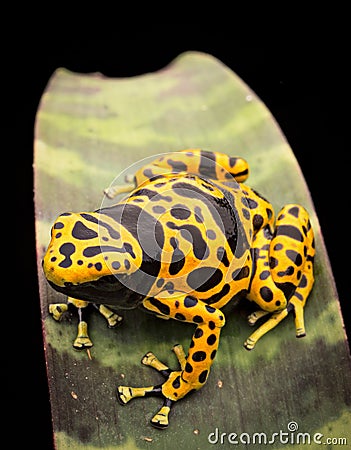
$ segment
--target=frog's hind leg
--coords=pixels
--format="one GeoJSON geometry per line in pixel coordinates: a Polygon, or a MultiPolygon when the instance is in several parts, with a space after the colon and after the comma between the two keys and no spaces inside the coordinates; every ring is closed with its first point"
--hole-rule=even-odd
{"type": "Polygon", "coordinates": [[[307,298],[309,294],[312,289],[314,281],[313,272],[313,265],[310,260],[306,265],[305,269],[300,281],[299,285],[295,291],[293,295],[289,301],[289,306],[294,315],[295,319],[296,337],[299,338],[303,337],[306,335],[304,323],[304,308],[307,298]]]}
{"type": "MultiPolygon", "coordinates": [[[[263,324],[245,341],[244,345],[247,350],[252,350],[259,339],[269,331],[276,327],[283,319],[287,317],[290,312],[294,313],[296,332],[296,337],[299,338],[306,336],[304,324],[304,305],[313,285],[313,276],[308,277],[304,274],[298,287],[289,301],[287,307],[281,311],[275,313],[263,324]]],[[[261,314],[261,317],[266,314],[261,314]]],[[[259,314],[262,311],[258,311],[259,314]]]]}
{"type": "Polygon", "coordinates": [[[278,263],[271,270],[274,281],[286,294],[289,299],[288,306],[289,312],[293,312],[295,317],[296,336],[301,337],[305,336],[304,318],[304,307],[314,283],[313,266],[315,251],[314,235],[309,216],[307,212],[302,206],[295,204],[290,204],[282,208],[277,218],[275,235],[272,241],[272,259],[278,263]]]}
{"type": "MultiPolygon", "coordinates": [[[[314,237],[313,232],[307,211],[302,206],[293,204],[284,206],[278,216],[276,223],[276,229],[269,246],[269,258],[270,272],[275,285],[283,292],[288,301],[285,307],[277,311],[273,311],[273,315],[249,337],[244,344],[245,348],[249,350],[253,349],[257,342],[261,337],[280,323],[292,311],[295,317],[296,337],[305,337],[304,316],[304,307],[314,282],[313,272],[314,248],[314,237]]],[[[249,322],[253,323],[259,318],[263,316],[265,312],[257,312],[249,316],[249,322]]]]}
{"type": "MultiPolygon", "coordinates": [[[[163,429],[169,425],[169,413],[174,402],[172,400],[165,398],[162,393],[162,385],[159,385],[142,388],[137,388],[125,386],[119,386],[117,389],[117,397],[121,405],[125,405],[131,400],[138,397],[158,396],[164,398],[164,403],[160,410],[155,414],[151,420],[151,423],[154,427],[163,429]]],[[[160,361],[158,359],[152,352],[148,352],[142,359],[142,364],[152,367],[156,370],[166,379],[168,379],[172,371],[170,368],[160,361]]],[[[174,345],[173,350],[177,357],[182,370],[184,370],[186,362],[186,357],[182,345],[174,345]]]]}
{"type": "Polygon", "coordinates": [[[252,350],[255,346],[258,340],[269,331],[276,327],[288,314],[288,310],[286,307],[285,309],[277,313],[272,314],[272,316],[252,334],[251,334],[249,338],[245,341],[244,346],[248,350],[252,350]]]}

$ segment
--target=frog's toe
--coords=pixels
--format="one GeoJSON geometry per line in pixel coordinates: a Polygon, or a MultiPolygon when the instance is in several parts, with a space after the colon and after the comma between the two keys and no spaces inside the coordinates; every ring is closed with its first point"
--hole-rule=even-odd
{"type": "Polygon", "coordinates": [[[256,342],[257,341],[255,341],[249,337],[244,343],[244,345],[245,349],[250,351],[254,349],[256,342]]]}
{"type": "Polygon", "coordinates": [[[151,352],[148,352],[142,357],[141,362],[142,364],[150,366],[153,366],[154,363],[157,359],[155,355],[151,352]]]}
{"type": "Polygon", "coordinates": [[[147,352],[143,357],[141,361],[142,364],[153,368],[156,370],[163,376],[167,379],[172,371],[169,367],[162,363],[152,352],[147,352]]]}
{"type": "Polygon", "coordinates": [[[247,318],[247,321],[250,326],[254,326],[258,319],[255,313],[250,314],[247,318]]]}
{"type": "MultiPolygon", "coordinates": [[[[154,415],[150,421],[152,426],[159,429],[163,429],[169,426],[169,414],[174,400],[167,397],[169,396],[162,391],[165,383],[160,385],[145,387],[141,387],[118,386],[116,392],[118,401],[121,405],[125,405],[133,399],[139,397],[148,397],[152,396],[161,397],[163,400],[163,405],[159,411],[154,415]]],[[[143,357],[141,361],[143,365],[149,366],[158,371],[161,375],[169,381],[170,377],[177,377],[179,373],[173,371],[159,360],[152,352],[147,352],[143,357]]],[[[184,353],[182,347],[178,345],[175,350],[177,357],[182,359],[184,353]]],[[[174,381],[172,378],[173,385],[174,387],[174,381]]]]}
{"type": "Polygon", "coordinates": [[[73,344],[73,347],[77,350],[81,350],[90,348],[93,346],[93,342],[91,340],[88,335],[88,330],[87,323],[83,321],[80,321],[78,325],[78,333],[76,338],[73,344]]]}
{"type": "Polygon", "coordinates": [[[114,314],[108,318],[107,323],[108,321],[108,327],[111,328],[115,328],[121,325],[123,320],[123,317],[118,315],[116,313],[114,314]]]}
{"type": "Polygon", "coordinates": [[[116,391],[117,397],[118,400],[121,405],[124,405],[128,403],[133,397],[133,392],[132,388],[125,386],[118,386],[116,391]]]}
{"type": "Polygon", "coordinates": [[[91,341],[89,337],[82,337],[78,336],[75,340],[73,344],[73,347],[77,350],[83,350],[89,348],[90,348],[93,346],[93,342],[91,341]]]}
{"type": "Polygon", "coordinates": [[[117,398],[120,404],[124,406],[133,399],[139,397],[144,397],[153,396],[162,397],[164,401],[163,405],[159,411],[154,415],[150,421],[152,425],[156,428],[161,429],[168,427],[169,423],[169,415],[173,401],[169,399],[162,395],[161,386],[156,386],[144,388],[138,388],[126,386],[118,386],[116,392],[117,398]]]}
{"type": "Polygon", "coordinates": [[[106,320],[109,328],[115,328],[120,325],[122,324],[123,318],[124,317],[120,316],[114,311],[105,305],[101,304],[96,304],[94,303],[93,305],[100,313],[106,320]]]}
{"type": "Polygon", "coordinates": [[[268,311],[258,310],[259,311],[255,311],[248,316],[247,319],[248,323],[250,326],[254,326],[258,320],[270,313],[268,311]]]}
{"type": "Polygon", "coordinates": [[[152,426],[159,429],[163,429],[169,426],[169,415],[171,408],[172,402],[166,400],[165,403],[159,411],[153,417],[150,422],[152,426]]]}
{"type": "Polygon", "coordinates": [[[57,303],[53,304],[50,304],[49,307],[49,312],[56,321],[60,321],[65,313],[68,311],[68,305],[64,303],[57,303]]]}
{"type": "Polygon", "coordinates": [[[296,337],[298,338],[302,338],[306,336],[306,333],[304,329],[297,329],[296,332],[296,337]]]}

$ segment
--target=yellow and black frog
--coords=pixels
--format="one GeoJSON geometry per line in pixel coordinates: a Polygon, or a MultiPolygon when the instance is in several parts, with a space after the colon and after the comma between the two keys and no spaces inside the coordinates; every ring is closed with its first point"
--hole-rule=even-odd
{"type": "Polygon", "coordinates": [[[297,338],[305,335],[303,309],[313,285],[314,236],[307,211],[298,204],[285,205],[275,219],[272,205],[258,193],[243,183],[248,178],[249,168],[245,159],[199,149],[188,149],[183,151],[163,154],[136,172],[132,184],[117,188],[111,187],[105,193],[111,198],[121,192],[131,191],[128,196],[113,206],[101,208],[93,212],[65,213],[59,216],[52,228],[51,240],[43,261],[45,276],[54,289],[68,295],[68,304],[50,304],[50,311],[58,321],[69,305],[77,306],[79,314],[78,334],[73,347],[80,349],[92,346],[84,314],[85,307],[91,301],[105,317],[111,327],[118,325],[122,319],[114,310],[139,307],[161,317],[194,324],[195,329],[187,354],[180,345],[173,348],[180,362],[180,370],[172,371],[150,351],[143,357],[142,362],[155,368],[165,377],[164,384],[142,388],[119,386],[116,393],[121,404],[125,404],[135,397],[155,395],[164,398],[163,406],[150,422],[156,427],[165,428],[169,423],[169,414],[172,404],[189,393],[200,389],[206,382],[218,348],[221,330],[225,323],[222,307],[242,295],[255,303],[258,309],[247,318],[252,325],[266,314],[272,314],[243,344],[249,350],[253,349],[258,340],[290,313],[294,313],[297,338]]]}

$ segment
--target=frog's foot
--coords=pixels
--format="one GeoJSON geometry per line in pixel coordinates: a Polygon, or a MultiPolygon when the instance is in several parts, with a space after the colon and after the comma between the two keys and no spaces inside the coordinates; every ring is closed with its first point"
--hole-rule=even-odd
{"type": "Polygon", "coordinates": [[[86,322],[84,321],[80,321],[78,325],[78,331],[77,336],[73,343],[73,347],[77,350],[81,350],[90,348],[94,345],[88,335],[88,327],[86,322]]]}
{"type": "MultiPolygon", "coordinates": [[[[286,308],[279,312],[275,313],[245,341],[244,346],[247,350],[252,350],[255,346],[257,342],[262,336],[275,327],[291,312],[293,312],[295,319],[296,337],[301,338],[306,336],[304,324],[304,310],[297,291],[290,300],[286,308]]],[[[258,319],[270,313],[262,311],[258,311],[249,315],[248,320],[250,325],[254,325],[258,319]]]]}
{"type": "Polygon", "coordinates": [[[68,311],[68,305],[64,303],[56,303],[54,304],[50,304],[49,307],[49,312],[53,317],[56,321],[60,321],[65,313],[68,311]]]}
{"type": "MultiPolygon", "coordinates": [[[[301,338],[306,336],[306,333],[304,323],[304,306],[309,293],[311,291],[313,283],[312,264],[307,266],[307,267],[296,290],[290,299],[286,308],[280,311],[275,313],[263,324],[245,341],[244,346],[247,350],[252,350],[255,346],[258,340],[269,331],[278,325],[289,313],[293,313],[295,322],[296,334],[296,338],[301,338]]],[[[265,315],[264,311],[258,311],[249,316],[249,323],[254,324],[257,320],[265,315]]]]}
{"type": "Polygon", "coordinates": [[[255,346],[258,340],[269,331],[275,327],[287,316],[289,312],[288,308],[283,309],[283,310],[273,314],[270,318],[253,333],[251,334],[249,338],[245,341],[244,346],[247,350],[252,350],[255,346]]]}
{"type": "Polygon", "coordinates": [[[306,336],[306,333],[304,323],[304,309],[302,304],[300,300],[299,299],[298,295],[295,293],[291,300],[290,300],[288,308],[292,310],[294,313],[295,320],[296,336],[297,338],[301,338],[306,336]]]}
{"type": "Polygon", "coordinates": [[[123,320],[123,317],[119,315],[106,306],[102,304],[98,304],[100,305],[93,303],[94,306],[101,314],[106,320],[109,328],[115,328],[121,324],[123,320]]]}
{"type": "Polygon", "coordinates": [[[159,411],[154,415],[150,421],[153,426],[157,428],[162,429],[166,428],[169,424],[169,415],[173,402],[172,400],[165,398],[162,394],[161,384],[160,386],[154,386],[143,388],[135,388],[124,386],[119,386],[117,389],[117,397],[121,405],[124,405],[134,398],[139,397],[143,397],[154,396],[163,397],[164,401],[163,405],[159,411]]]}
{"type": "Polygon", "coordinates": [[[129,183],[124,185],[117,185],[109,186],[108,188],[104,189],[104,193],[109,199],[113,199],[114,198],[118,195],[122,193],[128,193],[132,191],[135,187],[135,183],[128,177],[126,177],[126,181],[129,181],[129,183]]]}
{"type": "Polygon", "coordinates": [[[254,326],[258,320],[270,313],[269,312],[261,310],[259,310],[252,313],[247,317],[248,323],[250,326],[254,326]]]}
{"type": "MultiPolygon", "coordinates": [[[[164,384],[142,388],[138,388],[125,386],[117,386],[117,397],[121,405],[124,405],[134,398],[141,397],[155,396],[162,397],[164,401],[163,405],[159,411],[151,418],[151,423],[155,428],[164,429],[169,425],[169,414],[174,401],[166,396],[164,393],[163,387],[167,382],[164,383],[164,384]]],[[[141,360],[142,364],[152,367],[164,376],[169,382],[170,380],[175,388],[178,382],[179,384],[180,371],[173,371],[158,359],[152,352],[148,352],[141,360]]],[[[183,349],[181,345],[174,345],[173,350],[177,357],[183,371],[186,363],[186,357],[183,349]]]]}

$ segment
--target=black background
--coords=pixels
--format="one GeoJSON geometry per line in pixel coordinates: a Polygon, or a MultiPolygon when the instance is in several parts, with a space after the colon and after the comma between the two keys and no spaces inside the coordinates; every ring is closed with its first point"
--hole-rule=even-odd
{"type": "Polygon", "coordinates": [[[25,268],[18,283],[20,288],[17,302],[21,299],[20,317],[17,311],[16,324],[20,323],[21,336],[16,345],[23,348],[21,357],[17,358],[22,389],[19,393],[20,415],[15,412],[13,417],[21,422],[24,441],[40,448],[51,448],[52,434],[41,330],[34,241],[34,218],[32,169],[34,120],[40,98],[51,75],[60,66],[76,72],[99,72],[112,77],[127,77],[160,70],[183,51],[196,50],[212,54],[228,66],[248,84],[268,107],[284,133],[300,165],[312,195],[332,267],[349,336],[350,322],[346,303],[350,293],[347,273],[350,239],[350,188],[347,182],[349,175],[349,148],[346,144],[346,134],[350,126],[345,120],[350,119],[346,99],[349,88],[347,72],[348,49],[345,37],[327,30],[301,37],[298,28],[288,38],[280,34],[269,40],[259,36],[250,42],[244,37],[238,38],[229,32],[194,31],[187,33],[175,27],[167,32],[136,32],[113,34],[107,39],[69,39],[54,42],[42,36],[26,40],[12,53],[14,70],[9,74],[16,86],[16,114],[7,131],[11,137],[13,155],[21,162],[15,175],[21,209],[19,208],[17,251],[26,256],[23,262],[25,268]]]}

